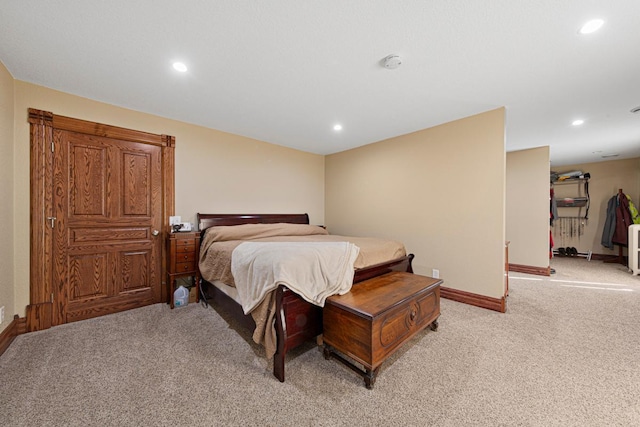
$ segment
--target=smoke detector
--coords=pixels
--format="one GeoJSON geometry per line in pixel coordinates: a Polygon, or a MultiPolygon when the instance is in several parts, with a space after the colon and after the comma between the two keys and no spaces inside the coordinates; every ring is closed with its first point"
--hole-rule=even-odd
{"type": "Polygon", "coordinates": [[[402,61],[401,57],[398,55],[393,54],[389,55],[383,59],[383,64],[385,68],[390,69],[395,69],[399,67],[401,65],[402,61]]]}

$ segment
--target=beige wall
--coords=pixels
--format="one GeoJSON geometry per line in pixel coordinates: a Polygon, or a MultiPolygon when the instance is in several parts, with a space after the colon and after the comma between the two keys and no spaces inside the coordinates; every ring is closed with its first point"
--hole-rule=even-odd
{"type": "Polygon", "coordinates": [[[61,115],[154,133],[176,136],[176,214],[182,216],[183,221],[195,222],[196,212],[223,213],[309,213],[311,223],[324,224],[324,157],[206,128],[121,108],[15,80],[15,189],[16,193],[14,226],[15,234],[15,312],[24,317],[29,298],[29,129],[27,111],[29,107],[48,111],[61,115]]]}
{"type": "MultiPolygon", "coordinates": [[[[589,181],[589,192],[591,205],[589,211],[589,219],[584,221],[584,234],[579,237],[571,237],[568,231],[561,232],[558,222],[554,223],[553,231],[555,247],[576,247],[580,253],[585,253],[590,250],[597,254],[617,255],[619,249],[609,250],[601,245],[602,232],[604,227],[608,200],[612,197],[621,189],[631,197],[636,206],[640,205],[640,157],[632,159],[616,160],[594,163],[570,165],[554,168],[552,169],[557,172],[565,172],[579,170],[590,173],[592,177],[589,181]]],[[[556,197],[567,197],[576,196],[576,185],[554,185],[556,197]]],[[[559,216],[576,216],[577,208],[559,208],[559,216]]]]}
{"type": "Polygon", "coordinates": [[[13,153],[14,127],[14,79],[0,61],[0,184],[0,221],[4,226],[0,248],[0,307],[5,306],[5,320],[0,326],[0,332],[6,328],[12,320],[15,313],[14,272],[13,223],[14,219],[14,182],[13,169],[14,157],[13,153]]]}
{"type": "Polygon", "coordinates": [[[398,239],[404,242],[408,250],[416,255],[414,267],[416,273],[430,275],[433,268],[438,269],[446,287],[498,298],[504,294],[505,186],[505,112],[503,108],[351,150],[326,157],[325,219],[330,232],[337,234],[368,235],[398,239]]]}
{"type": "Polygon", "coordinates": [[[505,204],[504,108],[327,157],[302,152],[218,131],[113,106],[12,79],[4,69],[0,71],[4,93],[7,85],[15,98],[7,105],[4,95],[2,121],[15,124],[3,141],[11,141],[15,162],[2,169],[6,179],[14,182],[13,195],[2,193],[14,201],[13,209],[0,211],[14,226],[14,250],[2,258],[15,260],[9,272],[14,277],[0,288],[0,298],[9,298],[7,317],[17,314],[24,317],[29,298],[29,132],[27,108],[36,108],[67,116],[156,133],[176,136],[176,212],[186,221],[195,221],[196,212],[309,212],[312,223],[327,224],[331,232],[358,235],[373,235],[401,239],[416,256],[414,265],[417,273],[430,274],[433,268],[439,269],[446,286],[498,298],[503,294],[503,256],[505,204]]]}
{"type": "Polygon", "coordinates": [[[506,240],[510,242],[509,249],[509,263],[544,268],[549,267],[549,146],[506,153],[506,240]]]}

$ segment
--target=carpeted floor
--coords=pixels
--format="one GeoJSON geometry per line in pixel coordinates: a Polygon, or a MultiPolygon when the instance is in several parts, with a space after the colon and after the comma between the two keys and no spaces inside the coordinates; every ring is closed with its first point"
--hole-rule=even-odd
{"type": "Polygon", "coordinates": [[[160,304],[19,336],[0,359],[0,426],[372,426],[640,426],[640,276],[631,276],[624,266],[580,259],[555,259],[551,262],[557,273],[548,278],[511,273],[507,314],[502,314],[442,299],[439,331],[421,333],[383,366],[373,390],[367,390],[361,378],[335,360],[325,361],[319,348],[312,343],[292,353],[287,362],[287,381],[281,384],[272,376],[271,366],[246,332],[240,330],[213,309],[194,304],[172,311],[160,304]]]}

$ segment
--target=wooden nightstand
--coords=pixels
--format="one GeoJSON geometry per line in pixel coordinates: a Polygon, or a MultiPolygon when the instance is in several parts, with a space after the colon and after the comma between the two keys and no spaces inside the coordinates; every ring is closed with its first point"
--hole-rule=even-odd
{"type": "Polygon", "coordinates": [[[199,302],[199,288],[200,276],[198,268],[200,239],[200,232],[196,231],[192,232],[185,232],[169,233],[167,240],[167,269],[169,293],[168,297],[170,306],[173,310],[174,306],[173,296],[175,289],[175,282],[178,277],[190,276],[194,278],[196,289],[196,302],[199,302]]]}

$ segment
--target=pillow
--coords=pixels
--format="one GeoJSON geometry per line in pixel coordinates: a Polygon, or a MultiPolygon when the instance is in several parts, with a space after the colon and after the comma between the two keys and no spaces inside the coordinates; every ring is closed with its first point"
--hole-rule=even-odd
{"type": "Polygon", "coordinates": [[[216,241],[223,241],[246,240],[269,237],[282,236],[329,235],[327,230],[319,226],[306,224],[276,223],[274,224],[246,224],[230,226],[217,226],[211,227],[206,230],[207,238],[216,241]]]}

